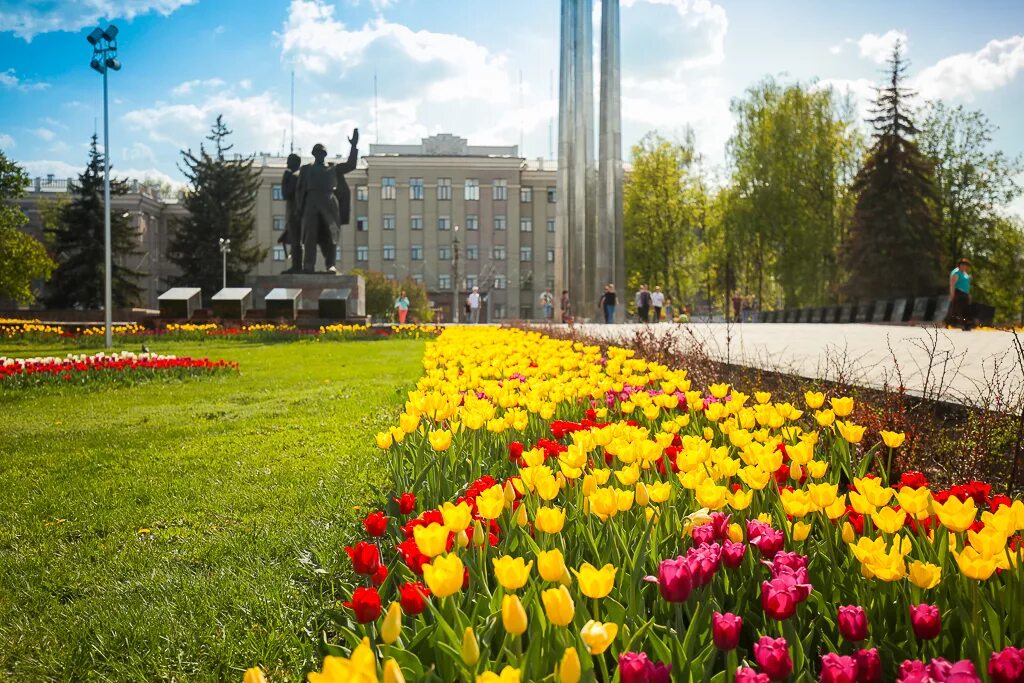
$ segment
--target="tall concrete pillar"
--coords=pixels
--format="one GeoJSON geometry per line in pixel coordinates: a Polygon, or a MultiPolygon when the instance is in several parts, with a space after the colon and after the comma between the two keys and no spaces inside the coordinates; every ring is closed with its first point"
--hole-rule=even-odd
{"type": "Polygon", "coordinates": [[[600,287],[613,282],[623,300],[617,308],[617,321],[624,321],[626,291],[623,222],[623,178],[621,118],[620,43],[620,0],[602,0],[600,74],[598,213],[596,224],[596,286],[600,287]]]}

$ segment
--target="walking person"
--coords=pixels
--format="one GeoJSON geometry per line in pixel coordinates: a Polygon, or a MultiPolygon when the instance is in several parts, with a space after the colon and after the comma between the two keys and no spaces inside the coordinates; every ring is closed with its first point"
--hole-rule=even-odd
{"type": "Polygon", "coordinates": [[[652,301],[651,295],[646,284],[642,285],[636,296],[636,302],[638,314],[641,322],[645,324],[649,323],[649,318],[652,301]]]}
{"type": "Polygon", "coordinates": [[[970,293],[971,283],[971,262],[966,258],[961,258],[956,267],[950,272],[949,293],[950,305],[946,323],[961,326],[965,331],[969,331],[971,327],[970,317],[971,297],[970,293]]]}
{"type": "Polygon", "coordinates": [[[397,312],[398,320],[400,325],[404,325],[406,323],[410,302],[406,294],[405,290],[401,290],[399,295],[395,302],[394,307],[397,312]]]}
{"type": "Polygon", "coordinates": [[[666,298],[664,305],[664,312],[665,318],[667,322],[674,322],[674,311],[671,298],[666,298]]]}
{"type": "Polygon", "coordinates": [[[544,292],[540,296],[540,303],[542,307],[544,315],[544,319],[548,321],[553,321],[554,303],[553,295],[550,288],[546,288],[544,292]]]}
{"type": "Polygon", "coordinates": [[[615,311],[617,302],[614,284],[606,285],[603,293],[599,300],[599,309],[603,312],[606,324],[612,324],[614,321],[615,311]]]}
{"type": "Polygon", "coordinates": [[[467,298],[467,302],[469,309],[469,322],[473,324],[478,324],[479,322],[481,299],[479,292],[479,287],[474,286],[467,298]]]}
{"type": "Polygon", "coordinates": [[[665,302],[665,296],[660,286],[656,286],[654,292],[650,295],[654,313],[653,319],[656,323],[661,321],[662,310],[665,302]]]}
{"type": "Polygon", "coordinates": [[[561,319],[563,324],[572,324],[571,308],[571,304],[568,290],[563,290],[560,299],[561,319]]]}

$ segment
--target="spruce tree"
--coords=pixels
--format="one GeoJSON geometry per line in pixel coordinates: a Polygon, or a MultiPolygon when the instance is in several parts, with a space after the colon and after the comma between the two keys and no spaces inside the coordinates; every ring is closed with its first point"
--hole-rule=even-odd
{"type": "MultiPolygon", "coordinates": [[[[44,301],[49,308],[101,309],[104,305],[105,253],[104,218],[104,155],[98,149],[98,136],[93,135],[86,169],[71,188],[71,199],[60,209],[56,223],[47,227],[47,237],[58,265],[46,287],[44,301]]],[[[145,274],[124,265],[125,258],[140,255],[136,230],[120,212],[111,211],[112,301],[114,308],[135,305],[139,300],[142,290],[136,280],[145,274]]],[[[110,196],[123,195],[128,191],[125,180],[110,178],[110,196]]]]}
{"type": "Polygon", "coordinates": [[[268,250],[255,242],[255,201],[260,182],[259,172],[253,168],[254,157],[230,159],[225,156],[233,148],[225,142],[231,133],[219,115],[207,139],[214,145],[212,154],[201,144],[198,156],[191,149],[182,151],[183,167],[179,167],[191,185],[183,203],[189,214],[174,224],[168,251],[168,258],[180,268],[181,274],[173,283],[183,286],[202,287],[205,297],[220,291],[222,280],[222,258],[219,246],[220,238],[229,239],[231,244],[227,260],[227,279],[229,285],[240,286],[245,275],[266,258],[268,250]]]}
{"type": "Polygon", "coordinates": [[[849,276],[846,289],[849,298],[867,301],[892,297],[931,295],[937,292],[945,278],[942,268],[938,237],[939,223],[936,211],[936,191],[932,164],[920,151],[914,139],[918,131],[910,116],[913,93],[903,85],[908,64],[902,57],[901,47],[898,42],[889,61],[889,82],[878,90],[870,122],[874,129],[873,144],[854,181],[853,188],[857,197],[845,258],[849,276]]]}

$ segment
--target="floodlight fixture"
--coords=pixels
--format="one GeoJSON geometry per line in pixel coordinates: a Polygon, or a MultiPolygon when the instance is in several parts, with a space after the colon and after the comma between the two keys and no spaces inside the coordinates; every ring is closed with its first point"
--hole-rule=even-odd
{"type": "Polygon", "coordinates": [[[119,30],[116,25],[110,24],[106,29],[102,31],[102,34],[105,39],[110,42],[115,41],[118,34],[119,30]]]}
{"type": "Polygon", "coordinates": [[[90,44],[94,46],[104,37],[104,31],[97,27],[87,36],[87,39],[90,44]]]}
{"type": "Polygon", "coordinates": [[[106,59],[105,66],[115,71],[119,71],[121,68],[121,64],[119,60],[115,58],[111,57],[106,59]]]}
{"type": "Polygon", "coordinates": [[[90,63],[90,67],[94,70],[101,74],[105,73],[105,69],[103,65],[97,58],[93,58],[90,63]]]}

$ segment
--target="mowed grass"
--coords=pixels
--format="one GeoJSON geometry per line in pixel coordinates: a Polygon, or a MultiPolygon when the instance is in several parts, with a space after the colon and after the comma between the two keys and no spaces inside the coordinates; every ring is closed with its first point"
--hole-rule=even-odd
{"type": "MultiPolygon", "coordinates": [[[[323,577],[348,562],[343,546],[353,540],[363,506],[374,501],[373,484],[383,484],[386,471],[372,434],[394,421],[407,392],[421,372],[422,340],[302,342],[260,346],[236,342],[150,344],[155,352],[238,360],[241,374],[171,384],[155,383],[96,391],[26,392],[22,399],[0,401],[0,681],[240,681],[244,668],[258,663],[267,667],[275,680],[298,680],[315,661],[316,628],[322,608],[336,600],[323,577]]],[[[21,347],[11,355],[66,354],[66,349],[21,347]]]]}

